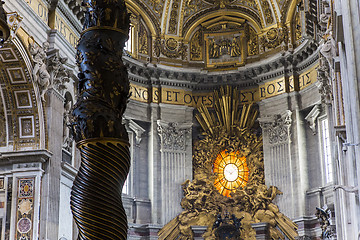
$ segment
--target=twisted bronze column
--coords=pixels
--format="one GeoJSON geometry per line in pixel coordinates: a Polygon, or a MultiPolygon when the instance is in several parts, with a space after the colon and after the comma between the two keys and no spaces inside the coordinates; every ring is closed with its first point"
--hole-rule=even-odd
{"type": "Polygon", "coordinates": [[[126,69],[122,61],[122,53],[125,42],[128,38],[129,24],[129,17],[123,0],[85,0],[87,8],[83,31],[77,47],[77,62],[79,69],[78,101],[73,108],[71,129],[81,153],[81,166],[74,182],[71,194],[71,208],[77,225],[79,229],[79,240],[85,239],[114,240],[127,238],[127,220],[121,198],[122,187],[125,181],[130,165],[129,145],[127,133],[122,122],[122,116],[125,110],[129,94],[129,83],[126,69]]]}

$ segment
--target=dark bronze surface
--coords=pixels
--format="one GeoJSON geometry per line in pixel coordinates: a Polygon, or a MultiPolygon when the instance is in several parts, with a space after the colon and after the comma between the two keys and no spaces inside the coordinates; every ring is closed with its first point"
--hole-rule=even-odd
{"type": "Polygon", "coordinates": [[[76,60],[79,68],[78,102],[73,106],[71,130],[81,154],[81,164],[78,174],[75,179],[71,195],[71,207],[77,225],[79,229],[79,239],[108,239],[114,240],[127,238],[127,218],[122,204],[121,193],[130,165],[130,160],[128,138],[126,130],[122,122],[122,116],[126,108],[126,104],[129,96],[129,84],[127,72],[122,60],[123,47],[128,37],[129,25],[129,18],[124,1],[120,0],[90,0],[85,3],[87,9],[85,16],[84,30],[78,43],[76,60]]]}

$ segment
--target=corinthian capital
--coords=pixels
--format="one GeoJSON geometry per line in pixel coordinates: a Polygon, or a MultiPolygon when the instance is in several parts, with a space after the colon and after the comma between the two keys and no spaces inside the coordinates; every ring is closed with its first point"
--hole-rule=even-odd
{"type": "Polygon", "coordinates": [[[282,114],[278,114],[264,117],[259,119],[261,128],[262,128],[264,132],[268,134],[268,140],[270,144],[276,144],[288,142],[290,138],[290,134],[289,130],[291,126],[292,122],[292,111],[288,110],[286,112],[282,114]]]}
{"type": "Polygon", "coordinates": [[[186,137],[189,132],[190,134],[190,130],[191,124],[181,124],[181,125],[175,122],[165,122],[158,120],[157,125],[158,123],[158,133],[160,137],[161,141],[162,150],[172,150],[185,151],[186,147],[186,137]]]}

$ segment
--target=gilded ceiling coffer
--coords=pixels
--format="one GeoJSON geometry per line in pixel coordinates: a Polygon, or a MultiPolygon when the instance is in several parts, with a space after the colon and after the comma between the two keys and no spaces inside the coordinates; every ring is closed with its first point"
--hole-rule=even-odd
{"type": "Polygon", "coordinates": [[[129,84],[127,72],[122,60],[122,50],[128,37],[129,27],[129,15],[123,0],[87,0],[85,4],[87,8],[83,31],[77,47],[77,53],[76,58],[79,69],[78,102],[73,106],[71,129],[81,154],[81,165],[73,185],[71,196],[71,207],[74,218],[79,229],[78,240],[87,239],[115,240],[127,238],[127,217],[122,204],[121,193],[130,165],[130,158],[128,136],[125,127],[122,123],[122,118],[129,95],[129,84]]]}

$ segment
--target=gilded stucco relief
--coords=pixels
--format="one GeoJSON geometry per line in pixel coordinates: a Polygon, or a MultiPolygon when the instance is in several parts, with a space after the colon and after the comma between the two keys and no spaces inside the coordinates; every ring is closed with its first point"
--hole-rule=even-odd
{"type": "Polygon", "coordinates": [[[3,146],[13,147],[13,149],[32,148],[36,149],[40,147],[40,129],[37,99],[33,84],[31,81],[31,74],[26,67],[23,58],[20,54],[19,50],[12,46],[6,46],[0,50],[0,56],[2,64],[1,68],[2,74],[0,78],[0,83],[7,87],[2,87],[2,92],[4,99],[2,107],[8,110],[6,112],[2,111],[7,122],[8,132],[6,143],[1,140],[3,146]]]}
{"type": "Polygon", "coordinates": [[[303,39],[301,13],[294,12],[291,22],[287,22],[289,11],[294,8],[290,1],[264,0],[251,1],[247,0],[174,0],[162,1],[156,2],[147,1],[135,3],[141,5],[153,6],[136,15],[141,16],[134,24],[133,30],[139,34],[134,38],[131,56],[145,61],[162,62],[172,66],[186,65],[200,67],[204,69],[212,68],[223,69],[242,66],[248,62],[254,62],[265,56],[287,49],[299,46],[303,39]],[[237,36],[229,35],[234,25],[241,26],[248,29],[237,36]],[[221,44],[217,39],[209,40],[207,34],[213,34],[224,40],[221,44]],[[222,56],[217,56],[217,45],[222,46],[222,56]],[[230,57],[226,60],[218,60],[224,57],[228,51],[230,57]],[[149,16],[146,21],[138,21],[145,16],[149,16]],[[155,31],[147,31],[143,29],[155,29],[155,31]],[[212,48],[212,54],[208,51],[212,48]],[[153,10],[156,5],[157,11],[153,10]]]}

